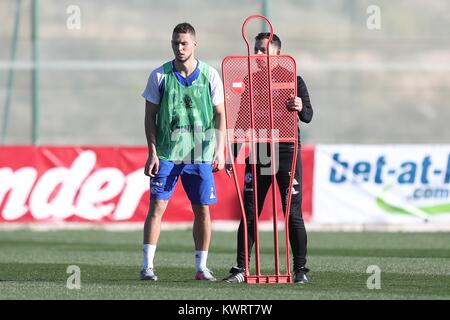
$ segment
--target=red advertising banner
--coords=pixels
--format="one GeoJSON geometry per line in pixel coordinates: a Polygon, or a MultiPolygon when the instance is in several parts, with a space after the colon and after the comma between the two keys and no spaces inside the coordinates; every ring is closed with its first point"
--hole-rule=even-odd
{"type": "MultiPolygon", "coordinates": [[[[144,221],[147,213],[149,200],[149,179],[143,172],[147,154],[147,148],[137,147],[48,147],[15,146],[13,147],[0,147],[0,223],[16,222],[91,222],[98,223],[121,222],[135,222],[144,221]]],[[[238,201],[234,184],[224,171],[215,174],[218,200],[218,204],[211,206],[211,215],[213,220],[238,220],[240,216],[238,201]]],[[[180,182],[176,188],[163,219],[167,222],[181,222],[192,221],[193,217],[189,201],[183,190],[183,186],[180,182]]],[[[311,220],[312,198],[312,180],[314,157],[314,150],[312,146],[304,146],[302,150],[303,162],[303,213],[306,221],[311,220]]],[[[244,170],[242,165],[238,170],[244,170]]]]}

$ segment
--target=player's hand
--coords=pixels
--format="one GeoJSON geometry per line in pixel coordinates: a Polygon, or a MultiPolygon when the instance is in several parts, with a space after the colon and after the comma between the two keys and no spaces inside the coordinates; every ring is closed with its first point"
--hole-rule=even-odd
{"type": "Polygon", "coordinates": [[[303,104],[301,98],[299,97],[291,97],[287,102],[287,108],[289,111],[296,112],[301,112],[303,108],[303,104]]]}
{"type": "Polygon", "coordinates": [[[147,160],[145,170],[145,174],[148,176],[153,177],[158,173],[159,167],[159,160],[157,156],[155,155],[149,155],[148,159],[147,160]]]}
{"type": "Polygon", "coordinates": [[[215,172],[219,171],[223,169],[225,164],[225,158],[223,154],[223,152],[217,152],[214,154],[213,163],[213,172],[215,172]]]}
{"type": "Polygon", "coordinates": [[[233,168],[231,163],[227,163],[225,166],[225,170],[228,176],[229,176],[230,178],[233,173],[233,168]]]}

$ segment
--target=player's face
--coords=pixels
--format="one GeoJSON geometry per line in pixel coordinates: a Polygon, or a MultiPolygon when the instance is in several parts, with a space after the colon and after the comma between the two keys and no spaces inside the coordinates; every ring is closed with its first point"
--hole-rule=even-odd
{"type": "Polygon", "coordinates": [[[176,60],[180,62],[184,62],[190,59],[193,55],[196,45],[196,41],[194,36],[189,33],[174,33],[172,36],[172,49],[174,53],[176,60]]]}
{"type": "MultiPolygon", "coordinates": [[[[255,42],[254,51],[255,54],[267,54],[266,51],[267,49],[268,39],[261,39],[263,40],[258,40],[255,42]]],[[[271,43],[269,46],[269,54],[271,55],[275,55],[280,54],[280,49],[271,43]]]]}

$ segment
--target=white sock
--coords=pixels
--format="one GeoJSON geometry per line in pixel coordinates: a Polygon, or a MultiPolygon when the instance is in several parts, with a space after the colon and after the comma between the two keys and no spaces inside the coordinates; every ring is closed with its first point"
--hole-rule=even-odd
{"type": "Polygon", "coordinates": [[[208,268],[206,266],[207,261],[208,251],[197,251],[196,249],[195,254],[195,263],[196,271],[202,271],[208,268]]]}
{"type": "Polygon", "coordinates": [[[144,244],[143,247],[143,262],[142,267],[143,269],[152,268],[154,267],[153,262],[156,250],[156,245],[146,244],[144,244]]]}

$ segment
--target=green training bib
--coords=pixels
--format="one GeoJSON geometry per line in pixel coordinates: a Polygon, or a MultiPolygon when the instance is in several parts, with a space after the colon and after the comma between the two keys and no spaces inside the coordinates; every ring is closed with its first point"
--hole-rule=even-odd
{"type": "Polygon", "coordinates": [[[165,76],[165,87],[157,118],[157,126],[156,147],[159,158],[170,161],[177,162],[191,163],[196,162],[212,162],[214,151],[215,139],[214,108],[210,91],[209,76],[209,66],[199,61],[198,66],[200,73],[197,79],[189,86],[185,86],[179,82],[174,73],[172,62],[168,62],[163,65],[165,76]]]}

